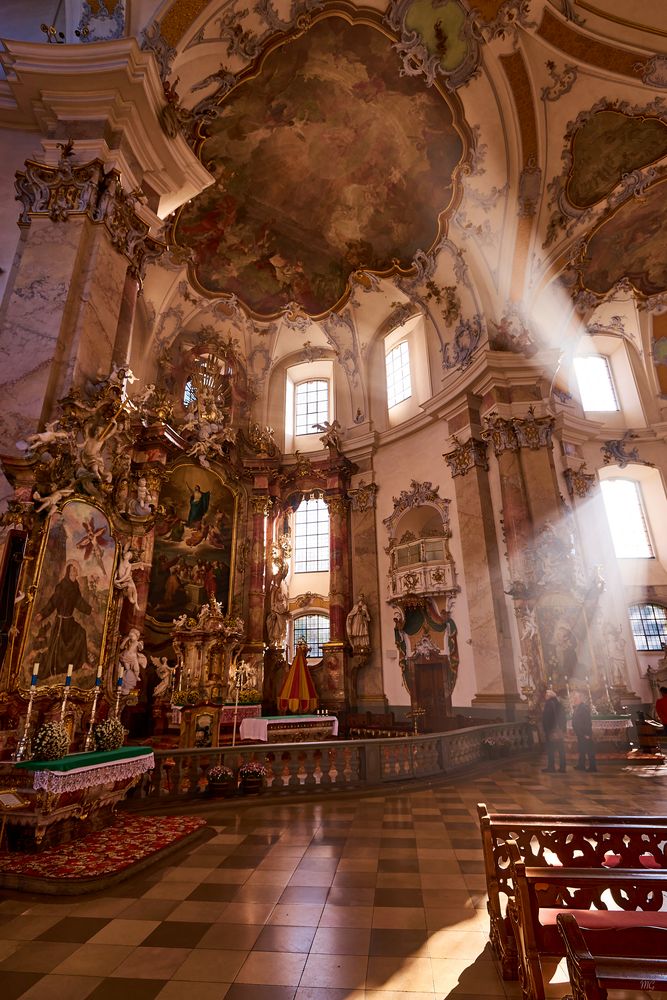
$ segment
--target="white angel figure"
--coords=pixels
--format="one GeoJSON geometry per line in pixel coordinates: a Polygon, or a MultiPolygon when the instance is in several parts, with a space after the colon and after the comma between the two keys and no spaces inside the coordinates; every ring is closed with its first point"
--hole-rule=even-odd
{"type": "Polygon", "coordinates": [[[136,606],[138,602],[138,596],[135,582],[132,575],[135,570],[144,568],[148,568],[148,564],[144,562],[133,562],[133,551],[129,545],[124,548],[114,579],[114,585],[117,589],[121,590],[126,598],[132,605],[136,606]]]}

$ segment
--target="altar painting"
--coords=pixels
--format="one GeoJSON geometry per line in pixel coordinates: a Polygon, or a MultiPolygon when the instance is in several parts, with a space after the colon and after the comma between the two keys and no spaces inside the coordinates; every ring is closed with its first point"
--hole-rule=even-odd
{"type": "Polygon", "coordinates": [[[559,691],[564,690],[571,680],[583,680],[591,671],[586,625],[582,606],[543,603],[537,606],[536,614],[548,685],[559,691]]]}
{"type": "Polygon", "coordinates": [[[235,517],[235,496],[215,473],[192,463],[176,467],[162,492],[161,501],[166,513],[156,521],[154,548],[147,611],[147,615],[156,626],[169,624],[182,615],[195,618],[201,608],[212,596],[221,602],[224,610],[228,610],[235,517]]]}
{"type": "Polygon", "coordinates": [[[26,631],[26,639],[21,660],[20,678],[24,685],[29,684],[34,662],[39,662],[39,683],[63,683],[69,663],[73,665],[73,684],[81,688],[91,688],[94,684],[97,667],[103,659],[107,617],[112,596],[116,549],[108,520],[101,510],[91,504],[77,500],[68,502],[49,519],[40,559],[36,593],[26,631]]]}

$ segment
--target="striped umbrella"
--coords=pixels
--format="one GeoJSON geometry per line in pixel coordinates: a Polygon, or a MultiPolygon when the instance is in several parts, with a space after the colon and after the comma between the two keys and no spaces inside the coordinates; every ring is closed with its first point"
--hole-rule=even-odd
{"type": "Polygon", "coordinates": [[[277,700],[278,712],[288,712],[306,714],[317,709],[318,699],[315,687],[307,664],[306,655],[307,647],[303,644],[299,643],[292,663],[285,682],[277,700]]]}

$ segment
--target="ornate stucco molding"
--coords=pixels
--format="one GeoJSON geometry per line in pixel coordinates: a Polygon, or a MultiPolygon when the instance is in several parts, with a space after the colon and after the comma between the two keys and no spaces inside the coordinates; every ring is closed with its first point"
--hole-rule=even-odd
{"type": "Polygon", "coordinates": [[[605,441],[600,449],[603,455],[603,460],[605,465],[616,463],[620,469],[626,468],[628,464],[640,464],[645,466],[654,467],[654,463],[640,458],[638,448],[635,447],[628,450],[626,446],[632,440],[636,439],[638,435],[630,429],[624,433],[622,438],[605,441]]]}
{"type": "Polygon", "coordinates": [[[355,512],[364,512],[376,508],[376,499],[378,488],[377,484],[371,483],[366,484],[362,479],[357,488],[348,490],[347,495],[350,501],[351,510],[355,512]]]}
{"type": "Polygon", "coordinates": [[[119,172],[114,169],[106,171],[101,160],[95,159],[80,165],[72,161],[73,152],[71,141],[62,146],[62,153],[57,165],[50,165],[31,160],[26,161],[24,170],[16,173],[16,197],[23,205],[19,218],[19,226],[30,226],[33,218],[46,217],[55,222],[65,222],[72,216],[87,216],[93,223],[104,225],[116,250],[126,257],[135,276],[140,279],[144,276],[147,264],[159,259],[168,247],[149,235],[149,225],[141,219],[136,210],[138,198],[125,192],[121,185],[119,172]]]}
{"type": "Polygon", "coordinates": [[[570,497],[577,497],[581,499],[587,498],[596,486],[598,481],[595,474],[585,472],[586,463],[583,463],[578,470],[566,469],[564,472],[564,476],[570,497]]]}
{"type": "Polygon", "coordinates": [[[485,417],[486,426],[481,435],[482,439],[492,443],[496,457],[507,451],[516,451],[523,448],[534,450],[544,447],[550,447],[555,421],[552,416],[536,417],[532,405],[528,410],[527,416],[523,418],[500,418],[496,412],[485,417]]]}
{"type": "Polygon", "coordinates": [[[487,447],[485,442],[471,437],[463,443],[453,434],[452,439],[455,445],[453,450],[443,455],[452,472],[452,478],[466,475],[472,468],[479,467],[488,472],[487,447]]]}

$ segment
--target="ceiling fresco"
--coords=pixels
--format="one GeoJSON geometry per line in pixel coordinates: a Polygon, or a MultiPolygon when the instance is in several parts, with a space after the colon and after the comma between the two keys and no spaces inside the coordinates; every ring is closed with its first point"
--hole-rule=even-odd
{"type": "Polygon", "coordinates": [[[613,111],[601,111],[591,117],[577,132],[573,141],[572,164],[566,188],[568,200],[576,207],[585,208],[593,205],[613,191],[624,175],[658,160],[667,153],[667,124],[656,118],[633,117],[613,111]]]}
{"type": "Polygon", "coordinates": [[[239,84],[222,102],[221,110],[201,148],[199,157],[215,177],[215,183],[182,209],[174,227],[174,242],[189,249],[194,260],[190,275],[204,293],[237,296],[254,315],[275,315],[293,301],[312,316],[326,314],[347,296],[349,274],[360,268],[381,273],[410,268],[417,249],[430,250],[442,235],[445,215],[458,197],[458,170],[467,148],[453,109],[455,98],[448,101],[437,87],[426,88],[422,80],[400,75],[401,66],[389,36],[366,22],[353,24],[336,15],[317,20],[306,33],[267,53],[255,76],[239,84]]]}
{"type": "Polygon", "coordinates": [[[632,199],[624,204],[596,230],[588,242],[580,269],[581,280],[585,288],[599,295],[607,294],[621,279],[627,279],[640,294],[648,297],[667,290],[667,186],[666,180],[646,190],[641,200],[632,199]]]}

